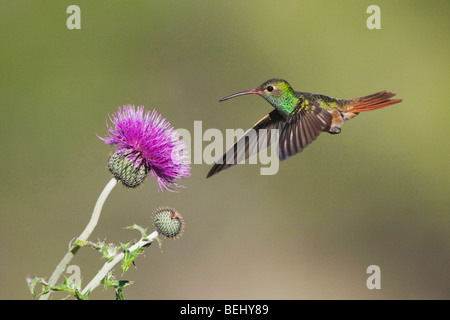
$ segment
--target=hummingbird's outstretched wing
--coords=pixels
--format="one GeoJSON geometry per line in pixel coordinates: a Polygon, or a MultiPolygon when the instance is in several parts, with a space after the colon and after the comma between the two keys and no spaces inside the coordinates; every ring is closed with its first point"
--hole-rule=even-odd
{"type": "Polygon", "coordinates": [[[252,129],[248,130],[231,148],[229,148],[219,161],[217,161],[208,173],[207,179],[217,173],[242,162],[262,150],[268,147],[275,142],[277,142],[279,134],[275,137],[272,137],[272,133],[271,129],[278,129],[278,133],[281,133],[283,128],[285,125],[285,121],[277,110],[273,110],[254,125],[252,129]]]}
{"type": "Polygon", "coordinates": [[[248,130],[214,165],[208,173],[207,179],[217,173],[240,163],[276,142],[271,133],[271,129],[279,129],[279,141],[278,154],[281,161],[285,160],[294,155],[300,152],[316,139],[322,131],[327,131],[330,126],[332,119],[332,115],[327,111],[319,106],[315,106],[307,110],[303,109],[292,115],[285,121],[278,111],[274,110],[257,122],[252,129],[248,130]],[[262,128],[267,130],[260,131],[262,128]]]}
{"type": "Polygon", "coordinates": [[[285,160],[294,155],[300,152],[315,140],[319,135],[321,133],[329,128],[332,120],[332,115],[326,110],[318,106],[312,106],[307,109],[300,109],[296,114],[292,115],[288,118],[284,127],[280,134],[279,145],[279,156],[280,160],[285,160]]]}

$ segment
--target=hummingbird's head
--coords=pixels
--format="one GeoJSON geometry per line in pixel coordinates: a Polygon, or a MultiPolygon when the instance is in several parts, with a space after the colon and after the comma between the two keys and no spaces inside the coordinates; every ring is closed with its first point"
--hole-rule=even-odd
{"type": "Polygon", "coordinates": [[[273,105],[277,105],[280,101],[285,99],[286,96],[293,95],[294,91],[290,85],[286,80],[280,79],[270,79],[265,82],[255,89],[256,93],[264,98],[273,105]]]}
{"type": "Polygon", "coordinates": [[[241,92],[222,98],[219,102],[224,101],[238,96],[250,94],[257,94],[264,98],[270,103],[277,109],[284,109],[286,105],[294,103],[294,106],[296,100],[295,96],[295,92],[290,85],[286,80],[274,78],[266,81],[259,86],[255,89],[250,90],[241,92]]]}

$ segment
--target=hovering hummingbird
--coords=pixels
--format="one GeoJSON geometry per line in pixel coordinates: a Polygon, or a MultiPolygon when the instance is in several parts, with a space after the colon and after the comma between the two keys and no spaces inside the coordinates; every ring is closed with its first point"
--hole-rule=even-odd
{"type": "Polygon", "coordinates": [[[264,129],[267,134],[263,143],[264,147],[269,147],[273,139],[270,139],[270,129],[279,129],[278,156],[283,161],[300,152],[316,139],[320,133],[325,132],[332,134],[339,134],[343,123],[355,117],[361,112],[379,109],[401,102],[403,99],[391,99],[396,93],[383,91],[362,97],[350,99],[337,99],[322,95],[295,91],[285,79],[269,79],[255,89],[241,92],[222,98],[220,102],[239,96],[251,94],[257,94],[269,102],[275,109],[268,114],[255,124],[252,129],[246,132],[216,163],[208,173],[207,178],[236,164],[243,159],[238,160],[238,153],[246,159],[261,150],[259,130],[264,129]],[[248,139],[249,132],[256,133],[256,139],[248,139]],[[245,148],[244,152],[239,152],[238,147],[245,148]]]}

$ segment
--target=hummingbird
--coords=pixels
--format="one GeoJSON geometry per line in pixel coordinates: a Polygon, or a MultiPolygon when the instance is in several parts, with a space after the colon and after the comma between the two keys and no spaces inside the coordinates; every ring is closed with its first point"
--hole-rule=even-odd
{"type": "Polygon", "coordinates": [[[247,131],[213,166],[206,177],[208,178],[246,159],[274,143],[275,139],[271,139],[271,129],[278,129],[279,134],[278,143],[278,156],[281,161],[285,160],[301,152],[319,136],[323,131],[335,135],[340,133],[342,124],[355,117],[361,112],[375,110],[399,103],[404,99],[390,99],[397,94],[392,92],[382,91],[366,96],[350,99],[338,99],[319,94],[295,91],[286,80],[275,78],[266,81],[256,88],[251,90],[236,93],[222,98],[219,102],[240,96],[254,94],[261,96],[271,104],[274,109],[255,124],[252,129],[247,131]],[[256,139],[249,139],[250,134],[256,135],[256,139]],[[260,132],[266,133],[265,138],[260,132]]]}

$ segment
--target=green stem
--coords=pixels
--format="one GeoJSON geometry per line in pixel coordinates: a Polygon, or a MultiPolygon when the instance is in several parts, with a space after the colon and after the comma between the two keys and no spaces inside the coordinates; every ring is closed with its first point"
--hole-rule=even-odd
{"type": "MultiPolygon", "coordinates": [[[[100,216],[103,205],[112,189],[115,187],[118,182],[115,178],[112,178],[105,187],[99,197],[94,208],[90,221],[86,227],[77,239],[77,241],[85,242],[93,231],[97,224],[100,216]]],[[[55,269],[48,282],[48,286],[51,287],[55,286],[62,273],[65,271],[67,266],[80,247],[76,242],[75,242],[60,262],[55,269]]],[[[41,296],[39,300],[46,300],[50,297],[51,289],[48,293],[41,296]]]]}

